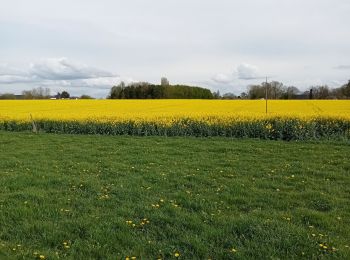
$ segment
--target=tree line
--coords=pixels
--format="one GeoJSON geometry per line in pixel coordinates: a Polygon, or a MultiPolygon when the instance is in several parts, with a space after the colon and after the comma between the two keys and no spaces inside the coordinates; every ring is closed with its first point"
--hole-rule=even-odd
{"type": "Polygon", "coordinates": [[[213,93],[208,89],[203,88],[199,87],[195,87],[184,85],[170,85],[168,81],[164,77],[162,80],[162,84],[160,85],[151,84],[146,82],[130,83],[132,84],[127,85],[123,82],[116,86],[112,87],[109,96],[106,98],[113,99],[213,99],[214,97],[213,93]]]}
{"type": "Polygon", "coordinates": [[[250,99],[262,99],[267,97],[269,99],[350,99],[350,79],[348,83],[338,88],[331,88],[326,85],[318,86],[312,86],[309,90],[302,92],[297,88],[293,86],[284,86],[282,82],[274,81],[268,83],[264,82],[259,85],[252,85],[248,87],[248,92],[241,95],[243,97],[250,99]]]}
{"type": "MultiPolygon", "coordinates": [[[[66,91],[59,92],[55,93],[57,94],[51,95],[51,92],[49,88],[45,88],[39,87],[38,88],[34,88],[30,90],[24,90],[20,95],[16,95],[11,93],[8,93],[0,94],[0,100],[8,100],[23,99],[27,100],[36,99],[68,99],[72,98],[70,93],[66,91]]],[[[91,96],[87,95],[82,95],[79,97],[73,97],[73,98],[86,99],[93,99],[91,96]]]]}

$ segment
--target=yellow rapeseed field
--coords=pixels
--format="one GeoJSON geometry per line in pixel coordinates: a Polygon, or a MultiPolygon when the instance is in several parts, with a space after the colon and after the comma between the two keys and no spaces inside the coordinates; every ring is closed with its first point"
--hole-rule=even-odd
{"type": "Polygon", "coordinates": [[[171,119],[187,118],[204,121],[214,118],[224,121],[226,119],[231,120],[237,118],[241,120],[252,120],[257,118],[272,117],[289,117],[305,119],[317,117],[338,118],[350,120],[350,101],[346,100],[272,100],[268,101],[268,114],[265,113],[265,100],[18,100],[16,101],[0,101],[0,120],[30,121],[30,114],[36,120],[43,119],[63,121],[69,121],[73,120],[82,121],[92,120],[97,121],[111,121],[116,122],[129,120],[136,121],[140,120],[145,121],[171,121],[171,119]]]}

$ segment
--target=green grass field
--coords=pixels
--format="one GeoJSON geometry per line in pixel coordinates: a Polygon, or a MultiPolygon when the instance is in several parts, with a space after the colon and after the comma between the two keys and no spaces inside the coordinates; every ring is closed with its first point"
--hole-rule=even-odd
{"type": "Polygon", "coordinates": [[[293,259],[331,258],[350,259],[350,142],[289,142],[246,139],[213,138],[93,136],[18,133],[0,132],[0,259],[56,259],[60,258],[77,259],[124,259],[134,257],[141,259],[293,259]]]}

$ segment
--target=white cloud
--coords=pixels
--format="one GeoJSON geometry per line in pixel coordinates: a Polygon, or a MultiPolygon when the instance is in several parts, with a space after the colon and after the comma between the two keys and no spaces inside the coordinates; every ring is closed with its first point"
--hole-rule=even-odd
{"type": "Polygon", "coordinates": [[[76,87],[83,87],[90,88],[107,89],[120,82],[120,77],[113,73],[68,60],[67,58],[53,58],[49,59],[44,59],[38,62],[31,63],[25,71],[6,64],[0,64],[0,84],[8,84],[29,83],[47,87],[67,87],[71,88],[76,87]]]}
{"type": "Polygon", "coordinates": [[[29,77],[25,76],[15,75],[0,75],[0,84],[13,84],[20,83],[33,82],[33,79],[29,77]]]}
{"type": "Polygon", "coordinates": [[[21,83],[28,82],[32,81],[31,77],[25,72],[19,69],[13,67],[7,64],[0,64],[0,84],[6,84],[21,83]]]}
{"type": "Polygon", "coordinates": [[[18,69],[14,68],[7,64],[0,64],[0,76],[6,76],[4,75],[11,76],[9,75],[13,76],[17,76],[25,74],[26,73],[18,69]]]}
{"type": "Polygon", "coordinates": [[[113,86],[118,84],[121,80],[121,78],[119,77],[100,77],[98,78],[93,78],[80,80],[77,82],[76,83],[82,86],[87,87],[97,88],[104,89],[109,89],[113,86]]]}
{"type": "Polygon", "coordinates": [[[242,64],[240,64],[236,69],[238,77],[238,79],[249,80],[254,79],[261,78],[261,76],[257,67],[256,66],[244,63],[242,64]]]}
{"type": "Polygon", "coordinates": [[[250,64],[245,63],[241,63],[231,72],[233,73],[219,73],[215,75],[215,76],[211,78],[213,82],[214,82],[221,85],[243,84],[239,81],[254,80],[261,79],[260,73],[258,67],[255,66],[250,64]]]}
{"type": "Polygon", "coordinates": [[[232,82],[233,78],[233,75],[222,73],[218,73],[220,74],[217,74],[213,77],[212,78],[213,81],[220,84],[227,84],[231,82],[232,82]]]}
{"type": "Polygon", "coordinates": [[[112,73],[102,70],[96,68],[90,67],[84,64],[73,62],[65,58],[55,58],[53,59],[46,59],[39,62],[30,64],[30,69],[29,73],[34,76],[42,79],[51,80],[66,80],[89,79],[107,77],[115,77],[116,75],[112,73]]]}

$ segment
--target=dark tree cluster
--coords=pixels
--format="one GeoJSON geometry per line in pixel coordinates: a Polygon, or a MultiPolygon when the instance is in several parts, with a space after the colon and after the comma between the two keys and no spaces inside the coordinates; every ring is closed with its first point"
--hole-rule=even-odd
{"type": "Polygon", "coordinates": [[[5,94],[0,94],[0,100],[12,100],[16,99],[16,95],[9,93],[3,93],[5,94]]]}
{"type": "Polygon", "coordinates": [[[62,91],[62,93],[58,92],[56,96],[54,97],[57,99],[68,99],[70,98],[70,94],[66,91],[62,91]]]}
{"type": "Polygon", "coordinates": [[[111,88],[110,94],[107,98],[114,99],[213,99],[213,95],[209,89],[199,87],[195,87],[183,85],[170,85],[164,80],[162,85],[158,85],[150,84],[146,82],[133,83],[126,86],[124,82],[122,82],[118,85],[111,88]]]}

